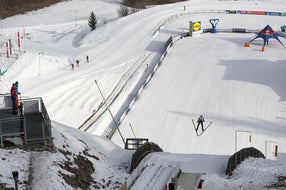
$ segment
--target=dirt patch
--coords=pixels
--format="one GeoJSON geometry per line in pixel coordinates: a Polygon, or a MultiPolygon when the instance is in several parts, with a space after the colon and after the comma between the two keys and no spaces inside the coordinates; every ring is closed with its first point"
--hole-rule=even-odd
{"type": "Polygon", "coordinates": [[[115,190],[120,189],[122,183],[116,180],[114,180],[115,176],[115,175],[108,176],[99,180],[95,180],[92,176],[96,171],[94,167],[92,161],[91,163],[90,159],[100,160],[97,156],[89,154],[87,148],[82,151],[84,152],[77,154],[79,155],[75,155],[68,151],[62,150],[64,149],[59,149],[59,153],[60,151],[66,158],[67,160],[58,165],[67,172],[59,171],[59,176],[63,178],[67,184],[68,184],[74,188],[89,189],[92,187],[94,189],[106,189],[115,190]]]}
{"type": "Polygon", "coordinates": [[[265,186],[265,188],[270,188],[281,189],[285,189],[286,187],[286,176],[276,176],[277,182],[275,183],[273,183],[270,185],[265,186]]]}
{"type": "Polygon", "coordinates": [[[14,188],[6,188],[6,183],[0,183],[0,190],[14,190],[14,188]]]}
{"type": "Polygon", "coordinates": [[[61,168],[67,170],[67,171],[72,174],[66,174],[60,171],[60,175],[62,176],[66,183],[70,185],[75,188],[87,189],[95,182],[91,176],[95,170],[91,161],[90,161],[85,157],[80,155],[76,155],[73,157],[74,161],[72,162],[68,161],[61,164],[60,165],[61,168]]]}

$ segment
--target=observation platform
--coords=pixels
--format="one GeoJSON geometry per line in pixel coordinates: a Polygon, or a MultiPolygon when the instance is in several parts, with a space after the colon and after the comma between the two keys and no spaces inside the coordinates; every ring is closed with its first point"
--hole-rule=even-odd
{"type": "Polygon", "coordinates": [[[12,106],[11,97],[8,95],[1,95],[0,98],[0,148],[11,147],[22,147],[22,146],[27,148],[32,147],[40,147],[46,144],[52,142],[51,129],[51,122],[50,120],[44,104],[42,98],[36,98],[20,99],[23,104],[23,115],[16,115],[12,114],[12,106]]]}

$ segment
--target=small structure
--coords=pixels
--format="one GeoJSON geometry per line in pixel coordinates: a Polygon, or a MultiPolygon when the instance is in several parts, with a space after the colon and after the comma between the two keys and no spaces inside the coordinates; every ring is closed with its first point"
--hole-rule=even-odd
{"type": "Polygon", "coordinates": [[[210,24],[211,22],[212,28],[211,33],[216,33],[217,32],[216,27],[216,26],[219,21],[219,19],[209,19],[210,24]]]}
{"type": "MultiPolygon", "coordinates": [[[[175,190],[191,190],[202,189],[202,185],[204,180],[201,179],[202,174],[200,173],[181,173],[177,178],[175,181],[175,188],[172,189],[175,190]]],[[[171,189],[173,188],[168,188],[171,189]]]]}
{"type": "Polygon", "coordinates": [[[11,95],[1,95],[0,98],[0,144],[1,148],[6,147],[8,143],[10,147],[11,146],[24,146],[25,148],[36,147],[40,147],[48,143],[52,143],[51,128],[51,122],[44,104],[42,98],[34,98],[20,99],[23,107],[23,111],[22,115],[13,115],[12,110],[11,95]]]}
{"type": "Polygon", "coordinates": [[[265,158],[265,156],[260,151],[253,147],[250,147],[242,149],[234,154],[229,158],[226,170],[226,175],[232,175],[232,172],[236,169],[237,165],[238,165],[245,159],[249,157],[260,158],[265,158]]]}
{"type": "Polygon", "coordinates": [[[201,34],[202,33],[201,26],[201,21],[199,20],[193,20],[189,22],[189,36],[192,37],[198,34],[201,34]]]}
{"type": "Polygon", "coordinates": [[[136,150],[141,146],[147,142],[148,142],[148,138],[127,138],[125,144],[125,149],[128,150],[136,150]]]}
{"type": "Polygon", "coordinates": [[[158,189],[169,190],[190,190],[201,189],[204,180],[201,179],[201,173],[186,173],[181,171],[179,163],[172,164],[170,163],[163,163],[156,160],[150,159],[156,152],[160,152],[164,151],[156,144],[151,142],[145,142],[143,145],[139,146],[137,150],[133,153],[132,160],[130,168],[130,174],[124,183],[119,190],[139,189],[158,190],[158,189]]]}
{"type": "Polygon", "coordinates": [[[155,152],[162,152],[163,150],[156,144],[152,142],[146,142],[141,146],[133,153],[132,160],[130,168],[130,173],[139,165],[142,159],[150,153],[155,152]]]}
{"type": "Polygon", "coordinates": [[[245,47],[249,47],[251,42],[258,38],[262,38],[264,42],[263,43],[262,51],[264,51],[265,45],[267,44],[268,46],[268,43],[269,39],[273,38],[275,39],[285,48],[284,44],[280,41],[278,37],[279,37],[279,33],[275,32],[268,24],[265,28],[260,31],[253,37],[252,37],[250,41],[245,43],[245,47]]]}

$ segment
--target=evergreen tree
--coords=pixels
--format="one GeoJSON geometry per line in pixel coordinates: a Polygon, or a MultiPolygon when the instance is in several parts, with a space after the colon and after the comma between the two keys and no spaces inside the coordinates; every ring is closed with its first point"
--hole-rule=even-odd
{"type": "Polygon", "coordinates": [[[89,17],[88,24],[91,29],[91,31],[95,30],[97,26],[97,22],[96,15],[95,16],[94,12],[91,12],[90,16],[89,17]]]}

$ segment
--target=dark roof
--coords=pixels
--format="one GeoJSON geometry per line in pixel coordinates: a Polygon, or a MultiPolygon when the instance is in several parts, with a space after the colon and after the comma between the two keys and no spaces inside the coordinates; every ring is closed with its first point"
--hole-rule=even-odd
{"type": "Polygon", "coordinates": [[[265,156],[260,151],[253,147],[247,147],[249,148],[244,148],[234,154],[229,158],[226,170],[226,175],[232,175],[232,173],[236,168],[236,166],[240,164],[243,160],[249,157],[261,158],[265,158],[265,156]]]}

